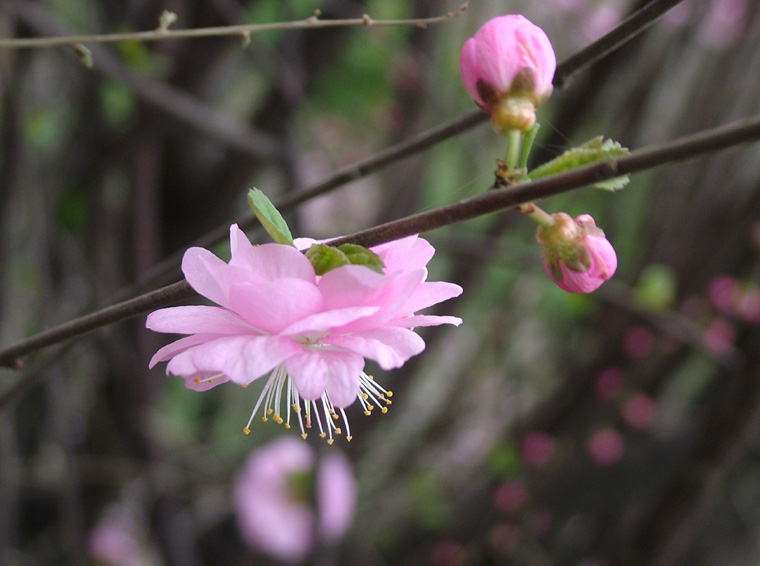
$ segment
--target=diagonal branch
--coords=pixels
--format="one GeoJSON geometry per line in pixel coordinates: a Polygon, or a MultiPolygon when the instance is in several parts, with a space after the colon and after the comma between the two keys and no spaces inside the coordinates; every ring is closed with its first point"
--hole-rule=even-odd
{"type": "Polygon", "coordinates": [[[684,0],[653,0],[623,21],[611,31],[565,60],[562,65],[558,66],[553,82],[555,89],[564,87],[572,75],[598,61],[634,38],[644,31],[665,13],[684,0]]]}
{"type": "MultiPolygon", "coordinates": [[[[679,162],[748,142],[760,140],[760,117],[705,131],[670,142],[634,151],[629,155],[503,189],[488,191],[478,196],[446,206],[397,220],[334,240],[333,244],[352,243],[371,246],[410,235],[431,230],[589,185],[604,180],[649,169],[666,164],[679,162]]],[[[103,309],[40,333],[0,350],[0,366],[19,367],[23,356],[47,346],[53,345],[125,319],[193,297],[195,293],[184,280],[166,287],[103,309]]]]}

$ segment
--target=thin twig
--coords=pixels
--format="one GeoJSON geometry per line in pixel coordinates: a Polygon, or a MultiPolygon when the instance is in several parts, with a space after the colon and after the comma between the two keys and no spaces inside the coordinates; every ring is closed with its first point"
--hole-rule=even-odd
{"type": "Polygon", "coordinates": [[[262,24],[236,25],[190,29],[171,29],[161,26],[154,30],[122,33],[33,38],[18,38],[0,39],[0,48],[18,49],[31,48],[46,48],[68,45],[121,42],[126,41],[158,41],[205,37],[240,36],[246,39],[252,34],[277,30],[314,29],[332,27],[371,26],[410,26],[425,27],[429,25],[448,21],[461,15],[469,6],[466,2],[457,11],[434,17],[402,20],[378,20],[366,15],[360,18],[349,19],[323,20],[319,19],[319,10],[315,15],[300,21],[277,22],[262,24]]]}
{"type": "MultiPolygon", "coordinates": [[[[354,243],[366,246],[372,246],[406,236],[431,230],[589,185],[604,180],[649,169],[669,163],[674,163],[760,139],[760,117],[706,131],[666,143],[634,151],[629,155],[504,189],[488,191],[478,196],[439,208],[407,217],[334,240],[333,244],[354,243]]],[[[101,310],[45,331],[0,350],[0,366],[18,366],[22,357],[41,348],[76,337],[101,327],[192,297],[195,293],[184,280],[169,286],[101,310]]]]}

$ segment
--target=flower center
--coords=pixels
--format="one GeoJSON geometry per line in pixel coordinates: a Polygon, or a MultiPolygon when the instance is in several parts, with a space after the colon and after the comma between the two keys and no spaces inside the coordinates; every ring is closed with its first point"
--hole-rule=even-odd
{"type": "MultiPolygon", "coordinates": [[[[348,419],[344,409],[334,407],[327,392],[323,393],[320,398],[312,400],[302,399],[293,381],[287,373],[284,364],[280,364],[270,375],[253,410],[243,433],[250,434],[250,427],[257,413],[262,409],[262,421],[266,422],[271,419],[278,424],[284,424],[286,429],[291,429],[291,418],[294,413],[299,426],[302,438],[307,439],[308,430],[313,428],[315,422],[319,431],[319,437],[327,439],[328,444],[333,444],[335,436],[343,434],[343,427],[345,427],[345,437],[348,442],[352,439],[348,419]]],[[[373,377],[362,371],[360,377],[360,390],[357,397],[365,415],[370,415],[377,406],[383,414],[387,412],[393,393],[375,382],[373,377]]],[[[314,345],[321,345],[315,341],[314,345]]]]}

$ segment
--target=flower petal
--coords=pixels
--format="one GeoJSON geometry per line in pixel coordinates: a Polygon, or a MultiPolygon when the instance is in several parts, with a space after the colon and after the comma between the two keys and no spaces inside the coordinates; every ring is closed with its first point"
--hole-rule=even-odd
{"type": "Polygon", "coordinates": [[[197,335],[188,336],[175,341],[159,349],[154,355],[150,361],[149,368],[153,368],[158,362],[167,361],[178,354],[198,345],[209,341],[216,338],[216,335],[211,335],[195,334],[197,335]]]}
{"type": "Polygon", "coordinates": [[[253,328],[234,313],[222,308],[212,306],[195,305],[164,308],[149,314],[146,321],[146,327],[157,332],[184,334],[191,334],[196,333],[230,335],[253,332],[253,328]]]}
{"type": "Polygon", "coordinates": [[[253,247],[243,231],[239,228],[237,224],[232,224],[230,227],[230,245],[231,255],[234,256],[239,252],[253,247]]]}
{"type": "Polygon", "coordinates": [[[230,307],[246,321],[255,327],[264,331],[275,334],[292,324],[319,311],[323,304],[322,294],[314,283],[296,278],[283,278],[276,281],[266,281],[258,284],[246,283],[240,283],[233,285],[230,289],[230,307]]]}
{"type": "Polygon", "coordinates": [[[295,278],[314,282],[316,276],[311,262],[299,251],[293,246],[272,243],[239,248],[230,261],[231,266],[241,267],[248,270],[257,276],[266,280],[273,281],[283,278],[295,278]]]}
{"type": "Polygon", "coordinates": [[[324,358],[318,353],[305,350],[288,358],[285,363],[286,370],[293,381],[300,396],[306,400],[315,400],[320,398],[326,390],[328,365],[324,358]]]}
{"type": "Polygon", "coordinates": [[[194,375],[200,372],[216,372],[225,374],[233,381],[239,384],[247,384],[270,371],[291,356],[298,354],[302,349],[301,345],[285,337],[275,336],[249,336],[221,337],[189,349],[175,356],[167,366],[167,371],[172,374],[185,376],[194,375]]]}
{"type": "Polygon", "coordinates": [[[315,314],[298,321],[280,331],[282,335],[294,337],[313,338],[320,338],[334,329],[343,327],[354,322],[373,315],[379,311],[379,307],[371,306],[364,307],[354,307],[337,309],[315,314]]]}
{"type": "Polygon", "coordinates": [[[327,391],[331,403],[338,408],[343,408],[348,406],[356,400],[360,387],[360,376],[364,366],[364,359],[359,355],[349,352],[328,351],[323,354],[323,358],[327,361],[328,369],[327,391]]]}
{"type": "Polygon", "coordinates": [[[330,337],[324,341],[356,353],[365,358],[371,359],[377,362],[381,368],[387,370],[400,367],[411,357],[420,353],[424,350],[425,344],[422,338],[414,332],[406,328],[396,327],[382,327],[360,333],[330,337]]]}
{"type": "Polygon", "coordinates": [[[443,324],[451,324],[458,327],[462,322],[461,318],[450,316],[422,315],[415,315],[417,316],[412,316],[400,318],[389,321],[389,325],[406,328],[411,328],[429,326],[435,326],[443,324]]]}
{"type": "Polygon", "coordinates": [[[372,250],[379,255],[385,264],[385,273],[389,275],[401,270],[411,270],[424,268],[436,252],[432,245],[424,239],[414,235],[384,244],[373,247],[372,250]]]}
{"type": "Polygon", "coordinates": [[[226,305],[227,299],[227,286],[224,276],[228,267],[226,263],[207,250],[199,247],[192,247],[185,252],[182,263],[182,270],[188,283],[200,294],[221,305],[226,305]]]}
{"type": "Polygon", "coordinates": [[[423,282],[416,288],[412,294],[397,311],[403,316],[411,314],[454,297],[459,296],[463,291],[460,286],[452,283],[444,282],[423,282]]]}

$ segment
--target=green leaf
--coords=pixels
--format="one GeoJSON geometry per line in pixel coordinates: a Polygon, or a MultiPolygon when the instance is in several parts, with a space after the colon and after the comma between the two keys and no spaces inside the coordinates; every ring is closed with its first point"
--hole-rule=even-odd
{"type": "MultiPolygon", "coordinates": [[[[528,178],[533,180],[561,173],[628,154],[628,149],[622,146],[618,142],[598,136],[577,147],[567,150],[563,154],[540,166],[528,173],[528,178]]],[[[599,189],[613,191],[621,189],[627,185],[629,181],[628,175],[593,183],[591,187],[599,189]]]]}
{"type": "Polygon", "coordinates": [[[337,249],[344,253],[348,259],[349,263],[355,265],[363,265],[377,272],[382,274],[385,264],[377,254],[365,247],[354,244],[342,244],[337,249]]]}
{"type": "Polygon", "coordinates": [[[349,258],[340,249],[324,244],[313,244],[306,252],[306,256],[310,261],[314,267],[316,274],[321,276],[333,269],[350,263],[349,258]]]}
{"type": "Polygon", "coordinates": [[[294,245],[291,233],[283,217],[262,191],[254,188],[249,191],[248,196],[248,202],[259,220],[265,229],[276,243],[294,245]]]}
{"type": "Polygon", "coordinates": [[[314,244],[307,251],[305,255],[311,262],[314,267],[316,274],[321,276],[333,269],[346,265],[361,265],[380,273],[385,266],[379,256],[370,250],[362,246],[354,244],[344,244],[337,247],[330,246],[326,244],[314,244]]]}

